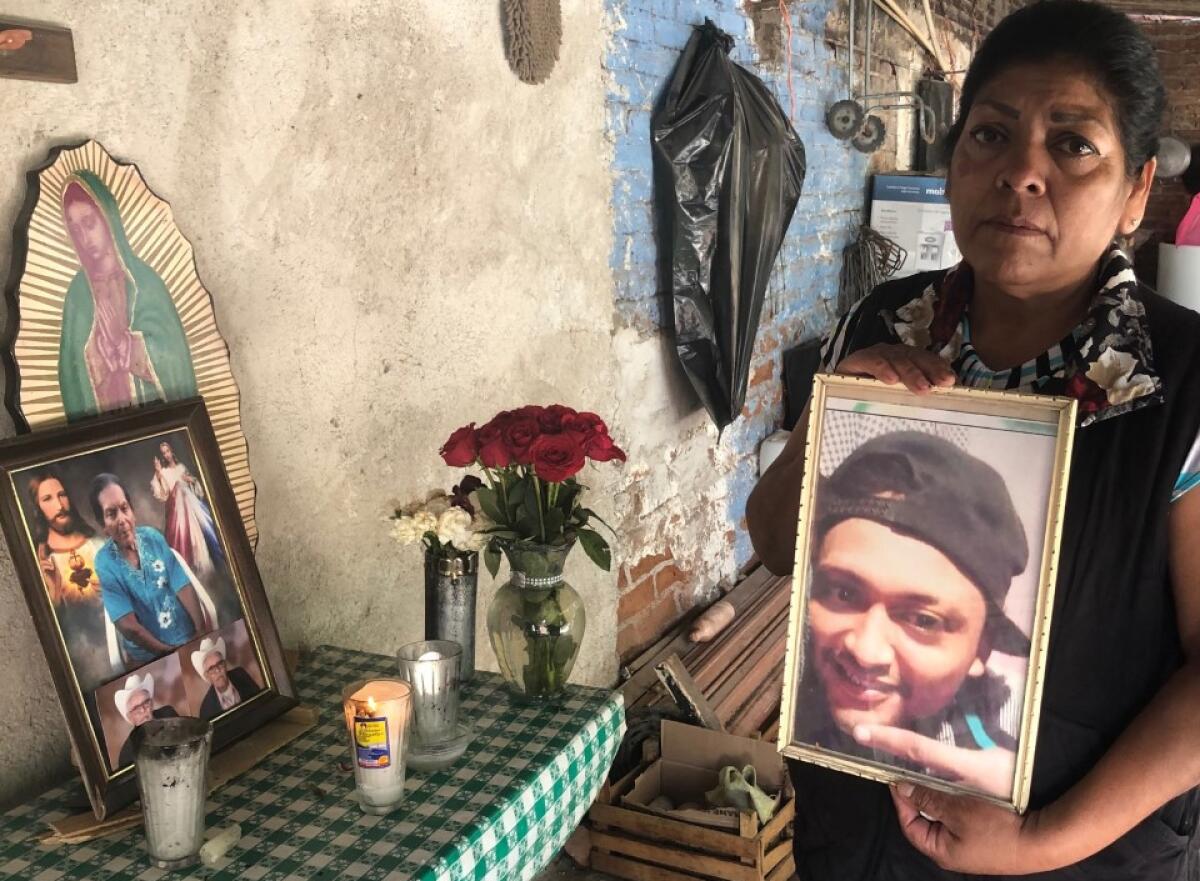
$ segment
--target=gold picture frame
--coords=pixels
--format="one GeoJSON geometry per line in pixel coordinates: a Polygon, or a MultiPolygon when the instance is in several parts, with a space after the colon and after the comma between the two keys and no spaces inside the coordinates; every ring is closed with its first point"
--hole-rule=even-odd
{"type": "Polygon", "coordinates": [[[788,757],[886,783],[905,781],[957,794],[970,794],[1023,814],[1028,806],[1057,561],[1076,416],[1075,399],[963,388],[935,389],[923,396],[873,380],[820,374],[815,378],[808,423],[783,687],[779,748],[788,757]],[[997,518],[993,546],[975,543],[974,511],[987,503],[997,518]],[[959,515],[946,500],[959,499],[969,510],[959,515]],[[906,481],[899,490],[886,488],[890,481],[906,481]]]}
{"type": "Polygon", "coordinates": [[[214,751],[258,729],[296,704],[296,696],[279,637],[203,400],[195,399],[157,405],[0,441],[0,522],[63,712],[84,787],[96,818],[103,819],[137,798],[131,731],[151,718],[195,716],[212,721],[214,751]],[[136,543],[138,560],[131,563],[120,548],[136,543]]]}
{"type": "Polygon", "coordinates": [[[115,158],[96,140],[52,148],[44,164],[28,172],[26,200],[14,227],[13,259],[7,287],[8,323],[0,354],[6,362],[6,406],[19,432],[33,431],[158,402],[174,402],[196,396],[204,398],[250,545],[256,545],[255,492],[241,420],[239,390],[231,369],[228,346],[218,330],[212,296],[199,277],[193,247],[177,225],[170,205],[151,190],[137,165],[115,158]],[[116,291],[111,287],[114,275],[122,280],[116,291]],[[124,370],[110,366],[124,360],[124,370]]]}

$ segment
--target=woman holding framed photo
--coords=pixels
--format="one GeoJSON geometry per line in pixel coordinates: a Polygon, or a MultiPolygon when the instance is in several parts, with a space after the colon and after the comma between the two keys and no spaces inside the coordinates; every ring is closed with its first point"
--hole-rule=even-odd
{"type": "MultiPolygon", "coordinates": [[[[803,881],[879,881],[1025,874],[1047,879],[1173,879],[1183,877],[1198,812],[1200,699],[1200,492],[1189,492],[1200,483],[1200,316],[1164,300],[1139,283],[1127,258],[1112,242],[1138,228],[1150,191],[1165,97],[1152,46],[1126,16],[1085,0],[1044,0],[1009,15],[983,42],[965,79],[959,117],[948,136],[948,196],[963,263],[949,270],[884,283],[842,318],[824,345],[822,369],[900,384],[917,393],[954,385],[1075,397],[1078,407],[1029,809],[1024,816],[981,800],[905,785],[890,787],[807,764],[790,763],[797,792],[796,872],[803,881]]],[[[749,499],[748,521],[755,548],[770,569],[785,573],[793,567],[805,434],[799,429],[749,499]]],[[[960,773],[979,753],[917,736],[870,745],[945,775],[960,773]]]]}

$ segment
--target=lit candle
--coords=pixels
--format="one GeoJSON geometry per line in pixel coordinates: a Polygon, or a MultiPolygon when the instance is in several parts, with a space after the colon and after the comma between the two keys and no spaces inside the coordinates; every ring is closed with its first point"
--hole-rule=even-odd
{"type": "Polygon", "coordinates": [[[427,640],[403,646],[398,652],[399,671],[402,679],[412,685],[414,713],[414,747],[419,750],[423,747],[439,745],[455,736],[458,711],[462,646],[456,642],[441,640],[427,640]]]}
{"type": "Polygon", "coordinates": [[[343,702],[359,801],[364,811],[373,814],[387,814],[401,803],[404,797],[406,736],[411,712],[411,688],[408,683],[394,679],[372,679],[354,683],[343,690],[343,702]]]}
{"type": "MultiPolygon", "coordinates": [[[[419,656],[415,676],[419,681],[410,683],[415,686],[419,701],[421,696],[433,694],[438,687],[437,674],[438,665],[434,663],[443,660],[443,655],[437,651],[426,651],[419,656]]],[[[417,724],[422,730],[426,727],[421,719],[417,719],[417,724]]]]}

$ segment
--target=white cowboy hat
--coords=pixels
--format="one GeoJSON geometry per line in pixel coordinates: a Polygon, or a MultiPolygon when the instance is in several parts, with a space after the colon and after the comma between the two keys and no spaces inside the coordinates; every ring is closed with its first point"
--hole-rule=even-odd
{"type": "Polygon", "coordinates": [[[136,674],[129,676],[124,683],[124,688],[115,693],[114,700],[116,707],[121,715],[126,721],[130,721],[127,712],[128,702],[133,693],[138,690],[145,691],[153,700],[155,686],[153,676],[148,673],[141,678],[136,674]]]}
{"type": "Polygon", "coordinates": [[[191,660],[194,668],[200,677],[204,679],[204,662],[208,655],[215,652],[220,655],[222,659],[226,659],[226,646],[223,637],[219,637],[215,641],[209,638],[203,639],[198,649],[191,653],[191,660]]]}

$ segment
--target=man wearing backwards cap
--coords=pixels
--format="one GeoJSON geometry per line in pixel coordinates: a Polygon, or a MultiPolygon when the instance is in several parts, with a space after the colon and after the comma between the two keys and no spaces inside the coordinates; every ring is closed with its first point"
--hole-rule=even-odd
{"type": "Polygon", "coordinates": [[[1027,657],[1029,639],[1002,611],[1012,578],[1024,571],[1028,561],[1027,537],[1002,478],[993,468],[942,439],[918,432],[897,432],[876,437],[857,448],[817,489],[806,669],[798,715],[800,741],[920,770],[1001,796],[1011,793],[1016,742],[998,721],[1009,694],[1003,680],[985,668],[991,651],[1027,657]]]}
{"type": "MultiPolygon", "coordinates": [[[[177,712],[170,705],[154,708],[154,699],[155,683],[152,675],[148,673],[141,677],[135,673],[127,678],[122,689],[115,693],[114,702],[118,711],[125,720],[136,728],[155,718],[177,717],[177,712]]],[[[133,763],[133,752],[131,738],[132,731],[119,752],[118,763],[114,771],[133,763]]]]}
{"type": "Polygon", "coordinates": [[[203,638],[197,650],[191,653],[191,661],[198,675],[211,684],[200,706],[199,719],[211,720],[262,690],[243,667],[227,668],[226,647],[223,637],[215,639],[203,638]]]}

